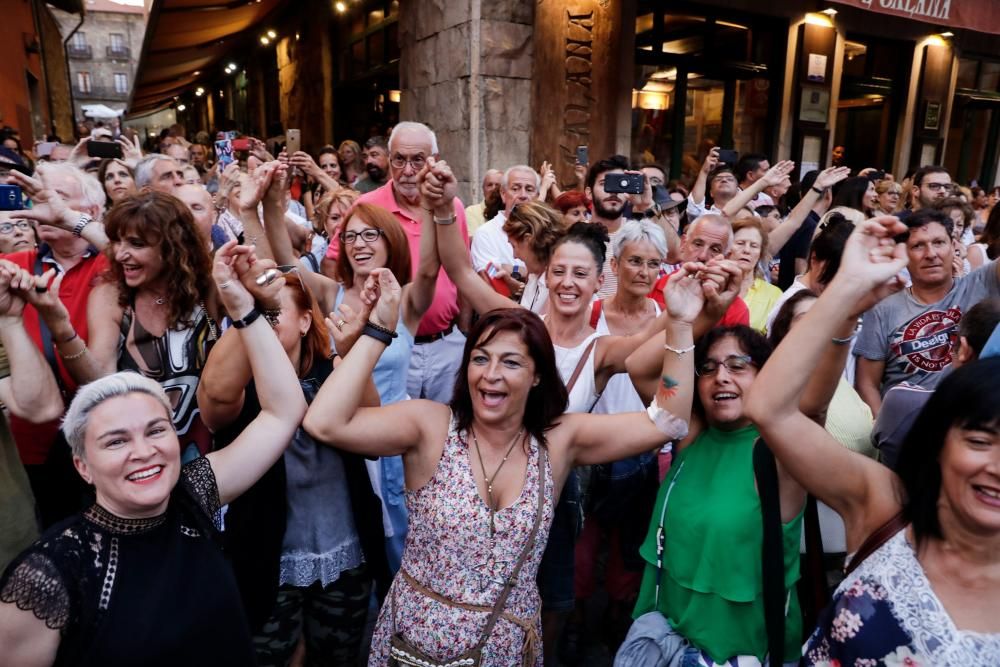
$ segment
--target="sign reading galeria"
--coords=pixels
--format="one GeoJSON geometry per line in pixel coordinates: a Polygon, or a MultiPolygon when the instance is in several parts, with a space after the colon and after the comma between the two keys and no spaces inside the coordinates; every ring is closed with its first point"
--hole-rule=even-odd
{"type": "Polygon", "coordinates": [[[921,21],[942,27],[965,28],[981,32],[1000,34],[1000,2],[996,0],[831,0],[835,2],[870,11],[921,21]]]}

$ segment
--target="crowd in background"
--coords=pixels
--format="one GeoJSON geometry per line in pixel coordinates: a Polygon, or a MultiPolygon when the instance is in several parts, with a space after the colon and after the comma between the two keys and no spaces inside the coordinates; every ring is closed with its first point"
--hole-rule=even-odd
{"type": "Polygon", "coordinates": [[[98,125],[74,146],[51,140],[26,150],[11,127],[1,131],[0,174],[13,203],[0,210],[0,567],[0,665],[137,664],[141,664],[390,665],[940,665],[1000,664],[1000,397],[997,324],[1000,320],[1000,189],[957,184],[942,166],[924,165],[904,175],[834,166],[797,175],[794,162],[710,148],[693,183],[671,180],[662,166],[613,155],[576,165],[572,182],[560,183],[551,165],[494,165],[482,178],[483,200],[466,206],[457,196],[458,182],[428,125],[404,121],[380,136],[290,152],[288,130],[260,138],[172,127],[142,143],[136,134],[98,125]],[[217,140],[243,139],[229,161],[216,152],[217,140]],[[91,157],[98,142],[116,145],[119,158],[91,157]]]}

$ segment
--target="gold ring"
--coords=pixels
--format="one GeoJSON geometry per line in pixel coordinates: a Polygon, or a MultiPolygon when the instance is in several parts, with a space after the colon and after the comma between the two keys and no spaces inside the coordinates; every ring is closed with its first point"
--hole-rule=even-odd
{"type": "Polygon", "coordinates": [[[342,330],[343,326],[347,323],[344,319],[339,319],[335,324],[335,326],[339,329],[337,330],[342,330]]]}

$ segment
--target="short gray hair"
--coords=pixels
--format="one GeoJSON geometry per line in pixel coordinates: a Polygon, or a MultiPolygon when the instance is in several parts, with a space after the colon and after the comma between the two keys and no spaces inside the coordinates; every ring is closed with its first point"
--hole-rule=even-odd
{"type": "Polygon", "coordinates": [[[612,242],[612,255],[619,260],[625,246],[630,243],[648,242],[654,246],[662,261],[667,255],[667,242],[665,233],[660,226],[648,220],[629,220],[622,225],[619,232],[612,242]]]}
{"type": "Polygon", "coordinates": [[[712,223],[723,226],[727,229],[727,237],[725,253],[728,253],[732,248],[734,237],[731,222],[725,217],[721,215],[713,213],[707,213],[700,216],[691,223],[684,232],[685,237],[693,233],[697,226],[704,223],[712,223]]]}
{"type": "Polygon", "coordinates": [[[162,160],[167,160],[176,163],[175,159],[169,156],[158,153],[154,153],[145,156],[137,162],[134,172],[134,178],[137,190],[151,185],[153,178],[153,169],[156,162],[162,160]]]}
{"type": "Polygon", "coordinates": [[[135,393],[143,393],[153,397],[161,403],[166,411],[168,418],[172,416],[172,408],[164,390],[158,382],[133,371],[122,371],[99,379],[81,387],[72,401],[62,421],[61,430],[69,445],[74,456],[85,459],[85,435],[91,413],[94,409],[107,400],[135,393]]]}
{"type": "Polygon", "coordinates": [[[531,166],[522,164],[520,165],[515,165],[510,167],[503,172],[501,184],[501,189],[506,190],[509,182],[510,174],[515,171],[524,171],[532,173],[535,178],[535,187],[537,192],[540,188],[540,175],[531,166]]]}
{"type": "Polygon", "coordinates": [[[55,177],[62,177],[70,179],[77,183],[81,192],[81,202],[85,207],[103,210],[107,199],[105,191],[97,178],[74,165],[67,162],[46,162],[38,166],[37,173],[47,188],[51,186],[47,179],[55,177]]]}
{"type": "Polygon", "coordinates": [[[411,131],[420,132],[426,134],[431,144],[431,154],[436,155],[439,153],[438,145],[435,133],[426,125],[422,123],[410,121],[403,121],[395,125],[388,140],[388,149],[391,150],[398,133],[402,131],[411,131]]]}

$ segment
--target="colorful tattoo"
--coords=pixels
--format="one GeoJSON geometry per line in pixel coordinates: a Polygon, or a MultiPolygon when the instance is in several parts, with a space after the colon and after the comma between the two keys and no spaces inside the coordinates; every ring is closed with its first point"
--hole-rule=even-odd
{"type": "Polygon", "coordinates": [[[661,380],[661,385],[657,392],[657,398],[668,399],[676,395],[680,383],[669,376],[664,375],[661,380]]]}

